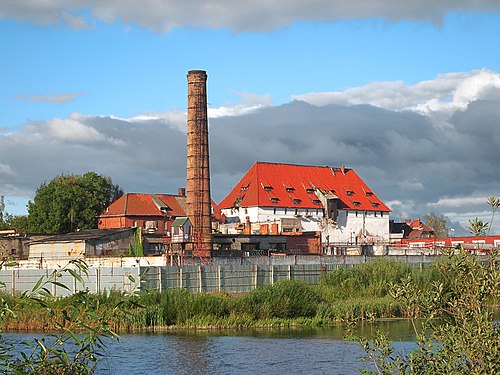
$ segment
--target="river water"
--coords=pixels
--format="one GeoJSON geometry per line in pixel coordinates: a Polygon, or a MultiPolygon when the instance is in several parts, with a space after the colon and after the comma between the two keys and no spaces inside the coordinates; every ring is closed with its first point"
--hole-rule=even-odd
{"type": "MultiPolygon", "coordinates": [[[[342,339],[342,327],[329,327],[327,328],[229,331],[207,332],[194,332],[186,331],[173,333],[151,334],[123,334],[118,341],[108,341],[105,353],[97,368],[96,374],[231,374],[359,374],[359,369],[368,367],[360,359],[365,354],[357,343],[342,339]]],[[[359,327],[359,333],[370,338],[378,327],[389,333],[396,346],[403,350],[414,346],[412,328],[408,321],[403,320],[359,327]]],[[[7,333],[2,336],[14,343],[29,340],[40,335],[21,333],[7,333]]]]}

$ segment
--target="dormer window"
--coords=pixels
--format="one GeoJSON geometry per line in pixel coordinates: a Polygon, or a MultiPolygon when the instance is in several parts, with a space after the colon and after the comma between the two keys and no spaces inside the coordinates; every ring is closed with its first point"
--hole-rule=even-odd
{"type": "Polygon", "coordinates": [[[271,197],[270,199],[272,203],[277,203],[279,202],[279,198],[275,197],[271,197]]]}
{"type": "Polygon", "coordinates": [[[292,187],[287,187],[286,190],[287,192],[291,193],[295,191],[296,190],[292,187]]]}
{"type": "Polygon", "coordinates": [[[350,190],[347,190],[346,192],[348,196],[350,196],[354,195],[354,191],[350,190]]]}
{"type": "Polygon", "coordinates": [[[262,182],[264,183],[261,183],[262,186],[265,191],[270,191],[274,188],[268,183],[262,182]]]}
{"type": "Polygon", "coordinates": [[[314,194],[315,191],[313,190],[315,189],[309,188],[305,190],[307,191],[306,192],[309,194],[314,194]]]}
{"type": "Polygon", "coordinates": [[[366,194],[366,196],[373,196],[373,192],[369,191],[367,191],[366,194]]]}
{"type": "Polygon", "coordinates": [[[321,201],[317,199],[315,199],[314,198],[313,203],[319,205],[321,204],[321,201]]]}
{"type": "Polygon", "coordinates": [[[372,206],[374,207],[378,207],[380,204],[377,202],[372,202],[372,206]]]}
{"type": "Polygon", "coordinates": [[[298,204],[297,205],[301,203],[301,200],[296,198],[292,200],[294,204],[298,204]]]}
{"type": "Polygon", "coordinates": [[[356,208],[357,207],[361,205],[361,203],[357,201],[354,201],[353,204],[356,208]]]}

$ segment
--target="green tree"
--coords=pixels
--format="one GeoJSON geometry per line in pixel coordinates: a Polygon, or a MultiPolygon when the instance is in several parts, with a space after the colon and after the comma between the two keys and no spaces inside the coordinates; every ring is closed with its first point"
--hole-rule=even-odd
{"type": "Polygon", "coordinates": [[[424,222],[434,233],[436,237],[444,237],[448,236],[449,231],[446,224],[446,219],[444,216],[440,216],[433,213],[428,214],[424,215],[424,222]]]}
{"type": "Polygon", "coordinates": [[[8,229],[12,229],[16,230],[17,233],[26,233],[28,230],[28,216],[24,215],[12,215],[8,214],[6,217],[5,222],[7,230],[8,229]]]}
{"type": "Polygon", "coordinates": [[[48,183],[44,183],[38,188],[33,202],[28,202],[28,230],[33,233],[55,234],[72,232],[78,229],[91,229],[97,227],[98,217],[107,206],[124,193],[119,186],[113,184],[111,178],[102,176],[94,172],[88,172],[82,175],[61,175],[56,177],[48,183]]]}
{"type": "Polygon", "coordinates": [[[469,224],[467,227],[471,234],[478,236],[485,235],[488,230],[489,226],[488,222],[484,222],[480,219],[476,217],[477,218],[471,219],[469,220],[469,224]]]}

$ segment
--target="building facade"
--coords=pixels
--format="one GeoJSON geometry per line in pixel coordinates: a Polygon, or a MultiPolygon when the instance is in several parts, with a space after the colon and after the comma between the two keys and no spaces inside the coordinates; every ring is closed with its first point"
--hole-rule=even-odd
{"type": "Polygon", "coordinates": [[[251,226],[250,233],[259,233],[262,223],[277,227],[279,233],[296,232],[321,232],[322,246],[328,250],[330,244],[334,246],[339,243],[366,244],[387,243],[389,239],[389,209],[354,171],[345,167],[335,168],[324,166],[311,166],[256,162],[228,195],[219,205],[228,222],[223,231],[230,233],[236,233],[243,227],[251,226]]]}

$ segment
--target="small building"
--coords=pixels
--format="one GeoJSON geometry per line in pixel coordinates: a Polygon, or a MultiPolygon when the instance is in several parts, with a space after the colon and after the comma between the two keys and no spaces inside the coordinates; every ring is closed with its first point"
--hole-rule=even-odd
{"type": "Polygon", "coordinates": [[[97,229],[87,230],[52,236],[39,240],[32,241],[29,245],[29,259],[72,259],[88,257],[115,256],[128,255],[131,249],[134,245],[134,235],[135,229],[127,228],[123,229],[97,229]]]}
{"type": "Polygon", "coordinates": [[[185,243],[192,242],[192,226],[191,222],[188,217],[177,217],[173,222],[171,226],[171,236],[170,243],[185,243]]]}
{"type": "Polygon", "coordinates": [[[29,250],[28,244],[30,240],[30,237],[16,232],[15,230],[0,230],[0,255],[1,259],[14,259],[16,260],[27,259],[29,250]]]}

